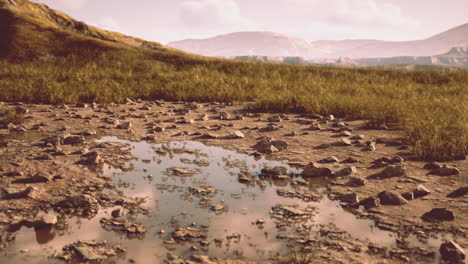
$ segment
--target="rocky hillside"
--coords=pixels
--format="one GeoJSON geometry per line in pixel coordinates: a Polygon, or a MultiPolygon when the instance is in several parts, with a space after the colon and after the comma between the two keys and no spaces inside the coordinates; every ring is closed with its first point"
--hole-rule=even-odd
{"type": "Polygon", "coordinates": [[[385,58],[376,58],[356,59],[353,61],[357,64],[365,66],[393,65],[404,64],[424,64],[439,65],[462,66],[468,66],[468,47],[455,47],[445,54],[433,56],[405,56],[385,58]]]}
{"type": "Polygon", "coordinates": [[[392,41],[366,40],[352,40],[330,41],[326,40],[309,42],[299,38],[293,38],[286,36],[269,32],[241,32],[218,36],[206,39],[192,39],[173,42],[168,45],[179,49],[198,54],[217,57],[254,56],[298,56],[307,59],[317,59],[332,58],[336,59],[343,57],[354,59],[357,58],[383,58],[407,56],[431,56],[448,52],[453,47],[459,47],[468,46],[468,24],[465,24],[423,40],[407,41],[400,42],[392,41]]]}
{"type": "Polygon", "coordinates": [[[77,49],[82,49],[85,47],[91,50],[99,50],[117,48],[127,48],[136,47],[147,48],[155,50],[166,50],[167,48],[160,44],[155,42],[151,42],[117,33],[99,29],[76,20],[61,12],[54,10],[43,4],[39,4],[33,3],[27,0],[0,0],[0,58],[9,58],[17,60],[26,59],[33,59],[38,57],[62,55],[66,55],[77,49]]]}

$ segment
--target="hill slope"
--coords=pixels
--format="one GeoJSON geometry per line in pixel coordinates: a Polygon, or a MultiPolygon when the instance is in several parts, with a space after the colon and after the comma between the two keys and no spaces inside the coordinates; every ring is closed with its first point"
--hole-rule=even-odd
{"type": "Polygon", "coordinates": [[[65,55],[70,53],[75,49],[82,49],[86,47],[90,49],[106,49],[130,47],[140,47],[158,50],[168,49],[159,43],[145,41],[141,39],[127,36],[119,33],[102,30],[84,23],[76,20],[61,12],[54,10],[43,4],[38,4],[25,0],[0,0],[0,30],[2,37],[0,40],[0,57],[6,57],[18,59],[29,59],[42,56],[57,55],[65,55]]]}
{"type": "Polygon", "coordinates": [[[309,43],[303,39],[293,38],[279,34],[262,32],[241,32],[218,36],[206,39],[194,39],[178,41],[169,43],[168,45],[186,51],[207,56],[224,57],[230,57],[247,55],[270,56],[298,56],[307,59],[340,58],[340,57],[355,58],[381,58],[407,56],[431,56],[445,53],[454,47],[459,47],[468,46],[468,24],[465,24],[423,40],[407,41],[400,42],[394,41],[364,40],[316,41],[309,43]]]}

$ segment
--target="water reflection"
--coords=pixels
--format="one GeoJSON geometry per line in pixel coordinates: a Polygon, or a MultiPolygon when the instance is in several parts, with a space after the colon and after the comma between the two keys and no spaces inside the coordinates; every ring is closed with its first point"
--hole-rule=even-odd
{"type": "MultiPolygon", "coordinates": [[[[208,255],[221,258],[237,258],[242,257],[252,260],[261,260],[288,252],[287,243],[276,238],[278,231],[274,219],[270,218],[270,211],[276,204],[296,204],[302,207],[311,205],[317,208],[315,214],[305,223],[311,227],[309,237],[317,237],[321,228],[326,225],[333,225],[338,229],[348,231],[349,235],[362,241],[366,241],[390,248],[396,246],[396,239],[392,233],[375,228],[374,221],[359,219],[347,212],[336,202],[323,197],[318,202],[308,202],[295,198],[277,196],[277,189],[309,191],[321,196],[327,179],[308,179],[303,187],[291,186],[290,180],[259,179],[260,171],[266,166],[284,166],[293,174],[299,174],[301,169],[288,166],[287,161],[274,161],[242,154],[216,147],[209,147],[198,142],[188,141],[154,145],[144,142],[132,143],[114,138],[104,138],[100,141],[122,142],[132,144],[132,153],[137,159],[132,162],[133,170],[124,172],[109,166],[104,167],[104,176],[112,177],[113,181],[119,190],[129,197],[142,197],[146,198],[144,206],[150,209],[150,215],[139,215],[135,221],[145,225],[147,232],[145,236],[130,240],[123,234],[104,230],[99,222],[102,217],[109,218],[113,208],[103,209],[93,219],[68,218],[66,230],[43,229],[33,232],[29,229],[22,228],[16,235],[16,241],[9,250],[8,258],[28,259],[28,263],[47,263],[44,256],[59,252],[64,245],[80,240],[106,240],[112,243],[119,243],[128,248],[127,257],[139,263],[161,263],[167,252],[188,256],[194,253],[190,248],[192,244],[169,245],[163,242],[171,238],[171,231],[178,227],[207,227],[207,241],[212,242],[206,248],[208,255]],[[189,187],[215,188],[216,192],[212,195],[195,195],[189,191],[189,187]],[[249,173],[253,180],[246,184],[239,183],[238,176],[242,173],[249,173]],[[210,203],[226,207],[223,211],[215,212],[209,207],[210,203]],[[260,227],[251,223],[263,218],[266,222],[260,227]],[[234,242],[228,243],[226,236],[239,236],[234,242]],[[23,249],[29,249],[28,253],[18,256],[14,254],[23,249]],[[165,173],[175,168],[179,173],[174,174],[165,173]],[[216,239],[220,239],[223,243],[212,243],[216,239]],[[197,171],[192,175],[184,172],[197,171]],[[160,231],[165,229],[166,233],[161,235],[160,231]]],[[[299,226],[293,226],[286,232],[291,232],[299,226]]],[[[116,259],[116,263],[129,261],[116,259]]],[[[0,257],[1,264],[6,257],[0,257]]]]}

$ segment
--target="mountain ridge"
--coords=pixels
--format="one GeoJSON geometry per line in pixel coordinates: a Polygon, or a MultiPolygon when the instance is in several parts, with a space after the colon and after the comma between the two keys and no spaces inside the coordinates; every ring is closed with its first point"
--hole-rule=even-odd
{"type": "Polygon", "coordinates": [[[177,41],[168,43],[167,45],[173,47],[189,52],[206,56],[223,57],[248,56],[278,56],[291,57],[298,56],[308,59],[338,58],[342,57],[353,58],[382,58],[402,56],[432,56],[442,54],[449,51],[451,48],[461,46],[468,46],[468,23],[466,23],[422,40],[402,41],[385,41],[373,39],[320,40],[309,42],[303,39],[295,37],[290,37],[283,34],[267,32],[274,35],[265,35],[265,32],[248,31],[242,32],[235,32],[204,39],[193,39],[177,41]],[[279,45],[275,50],[274,45],[279,45]]]}

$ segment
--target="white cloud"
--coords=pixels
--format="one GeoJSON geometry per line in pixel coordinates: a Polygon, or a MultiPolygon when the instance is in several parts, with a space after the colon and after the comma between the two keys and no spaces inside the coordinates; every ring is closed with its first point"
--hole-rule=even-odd
{"type": "Polygon", "coordinates": [[[36,2],[43,3],[53,8],[60,9],[71,9],[75,10],[83,8],[88,2],[88,0],[36,0],[36,2]]]}
{"type": "Polygon", "coordinates": [[[375,0],[334,0],[329,2],[333,5],[335,12],[329,14],[326,20],[335,24],[363,26],[375,27],[384,26],[413,26],[417,24],[415,20],[409,17],[403,15],[400,8],[394,5],[382,1],[378,2],[375,0]]]}
{"type": "Polygon", "coordinates": [[[110,17],[103,17],[95,22],[93,21],[89,22],[89,24],[90,24],[97,27],[101,29],[103,29],[116,32],[120,32],[122,29],[119,24],[116,20],[110,17]]]}
{"type": "Polygon", "coordinates": [[[414,38],[414,33],[418,31],[420,27],[418,21],[411,17],[404,14],[399,6],[393,4],[385,0],[278,0],[272,2],[270,8],[262,10],[260,4],[257,5],[257,13],[251,12],[250,15],[255,23],[259,26],[261,30],[274,31],[290,35],[303,37],[308,40],[329,39],[362,38],[375,38],[389,40],[406,39],[410,39],[414,38]]]}
{"type": "Polygon", "coordinates": [[[198,33],[208,33],[221,32],[237,31],[253,29],[251,22],[241,15],[239,7],[234,0],[191,0],[182,2],[179,6],[179,14],[182,21],[190,31],[198,33]]]}

